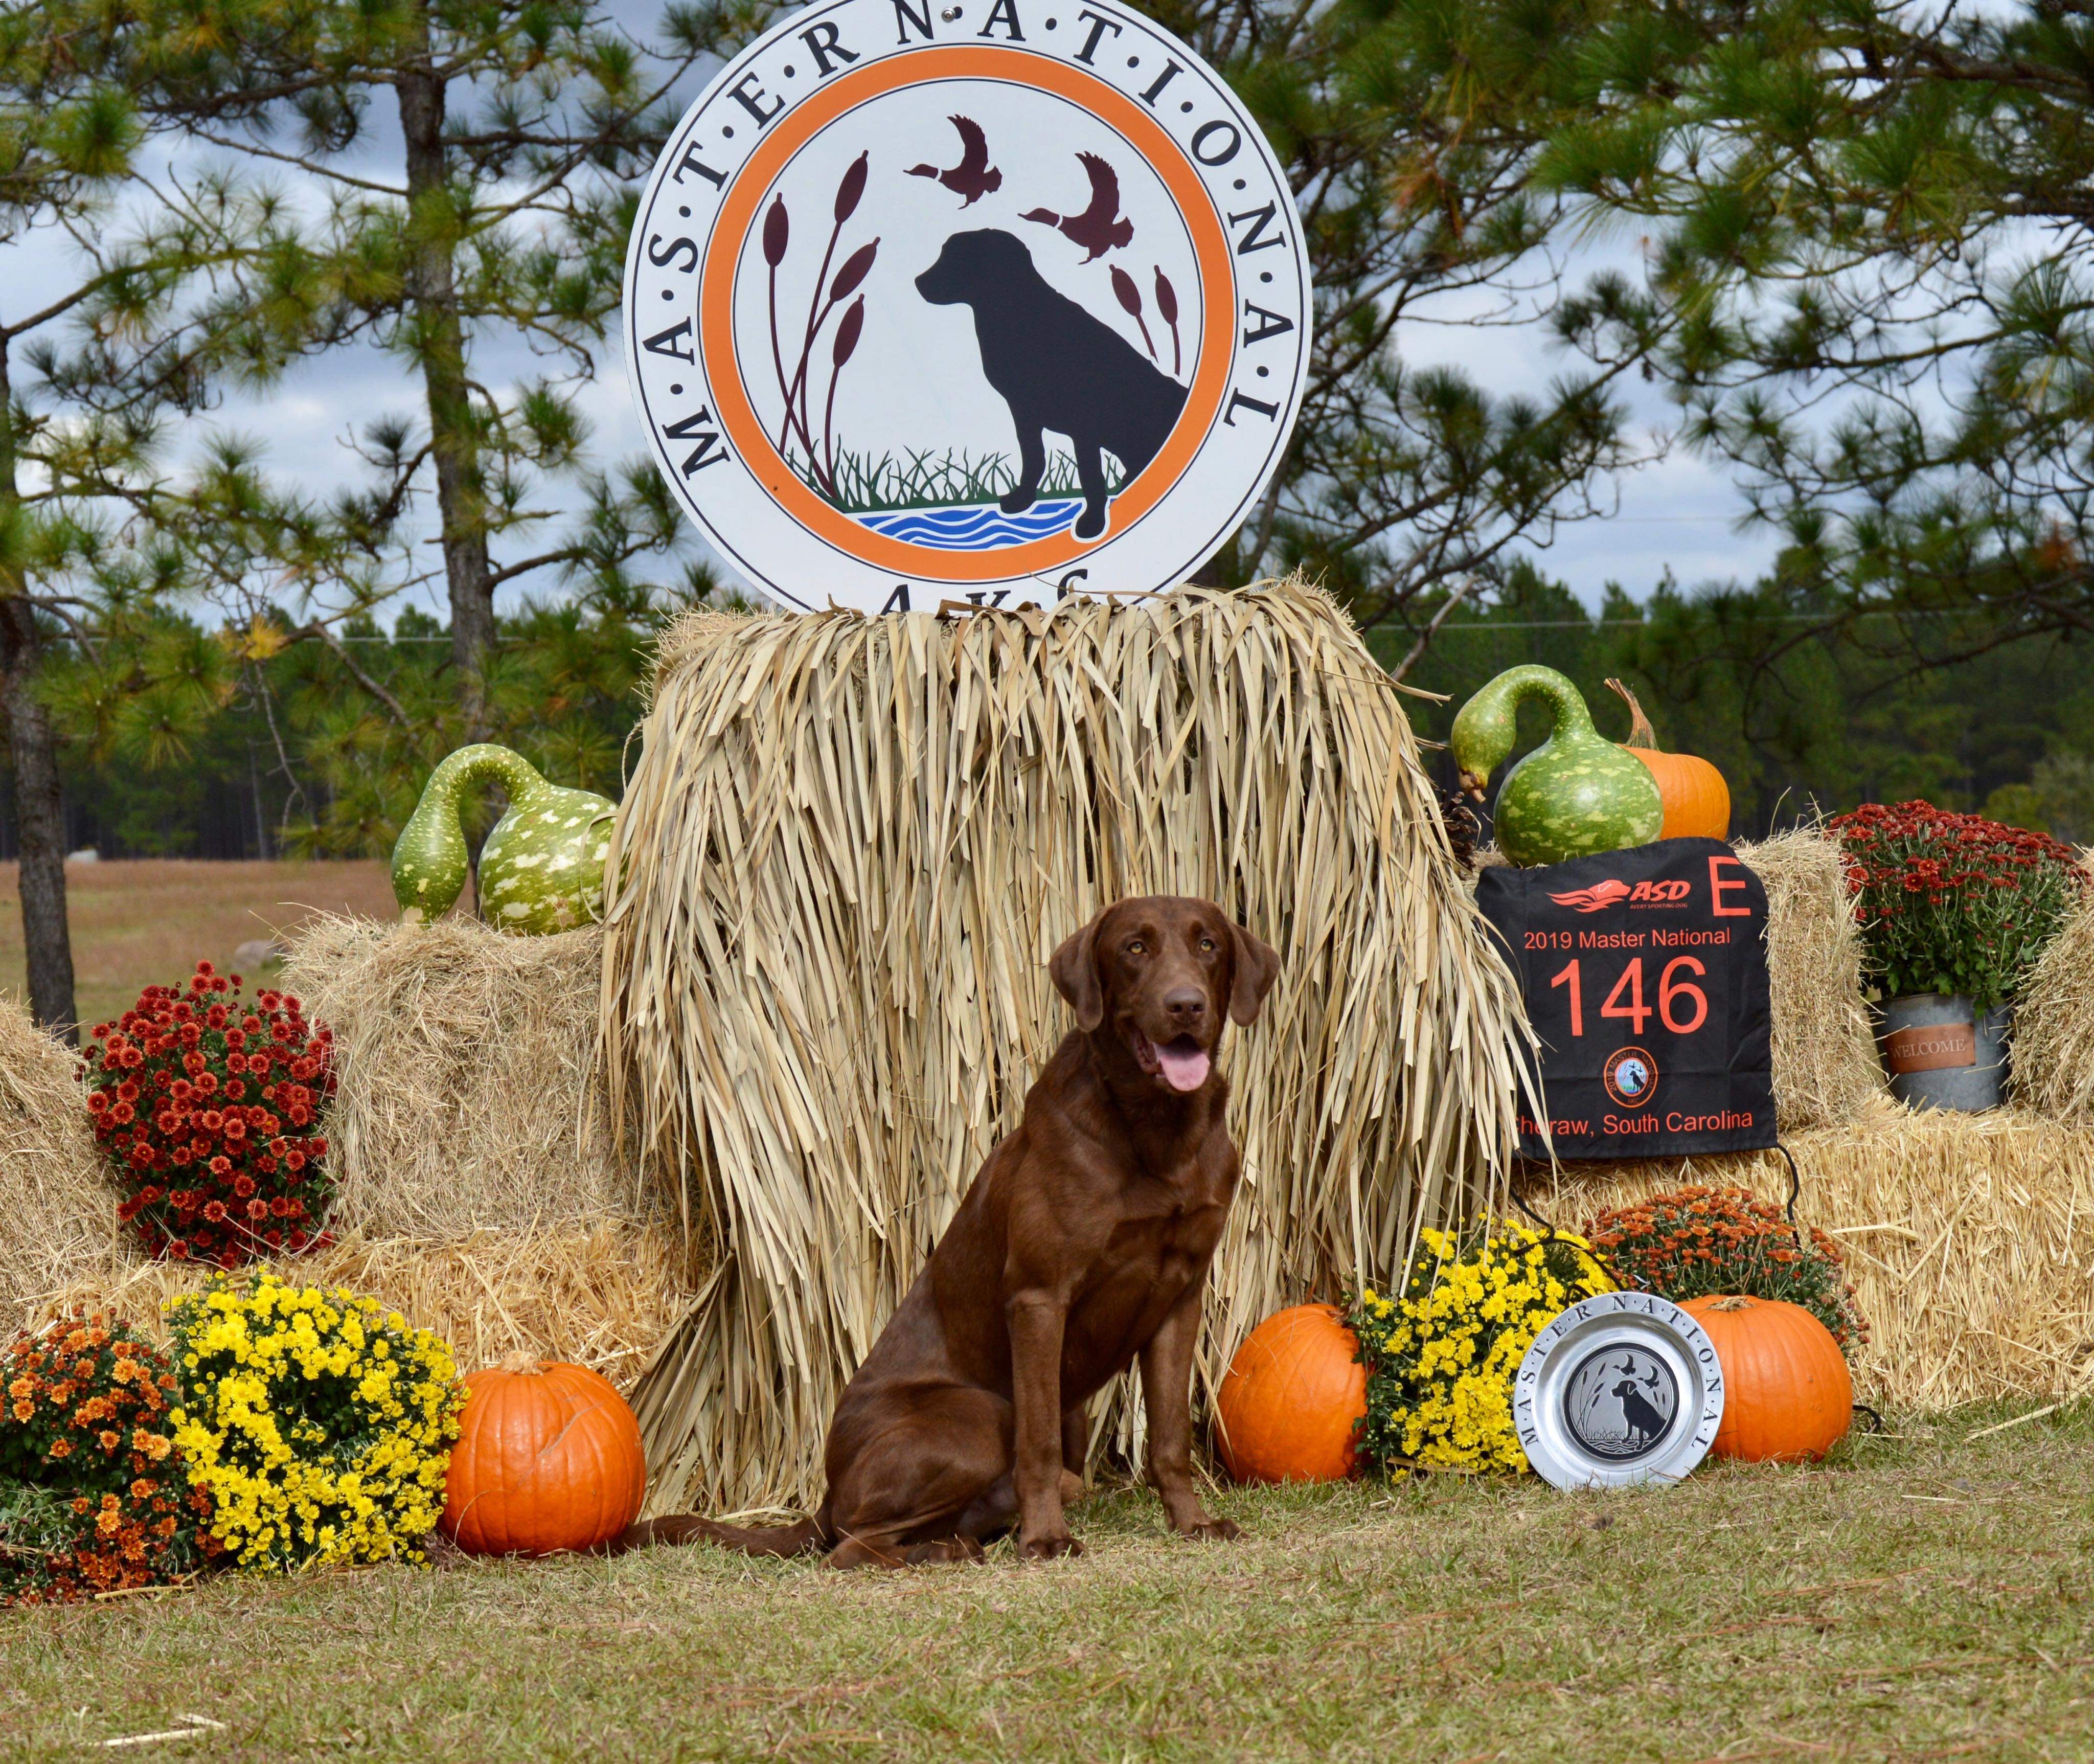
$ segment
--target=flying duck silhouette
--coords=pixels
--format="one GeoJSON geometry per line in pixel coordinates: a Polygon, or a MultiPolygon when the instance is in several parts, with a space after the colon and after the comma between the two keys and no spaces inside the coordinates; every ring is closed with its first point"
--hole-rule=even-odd
{"type": "Polygon", "coordinates": [[[949,118],[960,135],[963,152],[958,166],[945,171],[927,163],[910,168],[907,175],[935,179],[946,189],[962,197],[962,206],[971,206],[984,194],[1000,189],[1002,180],[1000,170],[988,166],[988,154],[983,128],[967,117],[954,115],[949,118]]]}
{"type": "Polygon", "coordinates": [[[1074,243],[1084,248],[1088,254],[1081,261],[1088,263],[1112,249],[1124,247],[1132,241],[1132,223],[1119,213],[1119,186],[1115,172],[1102,158],[1084,151],[1076,154],[1086,171],[1091,187],[1090,206],[1080,215],[1064,216],[1042,208],[1027,212],[1019,218],[1053,226],[1074,243]]]}

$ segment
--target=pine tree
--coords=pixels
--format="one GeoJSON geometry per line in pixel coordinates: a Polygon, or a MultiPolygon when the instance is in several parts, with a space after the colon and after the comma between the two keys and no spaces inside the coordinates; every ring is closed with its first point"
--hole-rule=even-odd
{"type": "Polygon", "coordinates": [[[634,190],[671,118],[663,98],[706,46],[706,26],[671,11],[659,49],[636,42],[596,0],[146,0],[140,11],[153,39],[154,102],[198,142],[309,174],[328,193],[327,211],[263,261],[228,300],[247,319],[228,365],[263,386],[305,356],[348,345],[371,345],[411,367],[420,392],[415,415],[367,421],[358,443],[376,487],[298,534],[302,578],[323,579],[328,531],[363,572],[350,606],[297,635],[324,636],[340,618],[422,578],[412,552],[415,499],[434,491],[460,736],[480,738],[493,729],[488,684],[497,590],[521,578],[618,571],[636,554],[678,542],[651,517],[658,497],[639,471],[621,489],[585,469],[576,389],[594,373],[617,303],[634,190]],[[589,512],[576,532],[545,541],[542,485],[549,474],[583,479],[589,512]],[[522,338],[549,366],[522,384],[496,388],[476,363],[490,341],[522,338]],[[373,154],[398,150],[390,173],[374,176],[373,154]]]}
{"type": "Polygon", "coordinates": [[[1901,0],[1697,0],[1624,8],[1588,45],[1586,112],[1560,129],[1536,174],[1544,185],[1651,233],[1647,276],[1607,278],[1564,309],[1562,328],[1602,361],[1631,354],[1660,373],[1683,406],[1688,441],[1737,471],[1755,514],[1789,540],[1782,571],[1793,589],[1832,590],[1839,618],[1896,610],[1908,654],[1936,667],[2038,632],[2094,632],[2094,474],[2085,441],[2094,412],[2094,4],[2079,0],[1924,8],[1901,0]]]}
{"type": "Polygon", "coordinates": [[[15,780],[23,921],[31,1008],[37,1022],[76,1040],[73,971],[67,916],[59,741],[47,702],[46,662],[53,646],[91,637],[102,573],[124,549],[111,524],[133,515],[172,520],[172,493],[159,478],[154,458],[167,411],[194,409],[205,393],[205,337],[185,316],[180,302],[200,276],[231,265],[227,239],[263,224],[232,185],[209,180],[147,190],[138,180],[154,120],[137,105],[137,68],[124,28],[82,28],[41,7],[15,7],[0,17],[0,245],[20,246],[37,238],[61,268],[0,291],[0,702],[15,780]]]}
{"type": "Polygon", "coordinates": [[[1544,541],[1555,524],[1598,514],[1607,476],[1628,459],[1623,412],[1609,385],[1635,364],[1618,360],[1509,396],[1490,393],[1460,367],[1420,364],[1418,342],[1439,325],[1514,326],[1545,308],[1557,284],[1548,249],[1556,227],[1555,204],[1529,187],[1533,160],[1575,102],[1580,54],[1606,10],[1578,0],[1336,0],[1330,6],[1166,0],[1145,7],[1223,72],[1256,115],[1284,165],[1304,222],[1317,293],[1310,383],[1291,451],[1255,516],[1204,574],[1231,583],[1298,564],[1340,594],[1364,624],[1394,621],[1419,634],[1448,593],[1489,591],[1521,540],[1544,541]]]}

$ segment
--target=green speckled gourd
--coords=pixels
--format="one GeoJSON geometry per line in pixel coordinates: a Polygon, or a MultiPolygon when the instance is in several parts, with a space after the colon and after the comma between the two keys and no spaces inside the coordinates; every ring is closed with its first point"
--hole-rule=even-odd
{"type": "Polygon", "coordinates": [[[1553,710],[1555,727],[1548,740],[1512,768],[1500,790],[1494,815],[1497,845],[1511,862],[1523,867],[1551,863],[1656,841],[1662,830],[1665,805],[1650,769],[1626,749],[1597,735],[1583,697],[1570,680],[1549,667],[1531,664],[1511,668],[1492,679],[1462,706],[1453,725],[1450,745],[1465,789],[1479,802],[1492,774],[1515,745],[1518,708],[1525,699],[1540,697],[1553,710]]]}
{"type": "Polygon", "coordinates": [[[435,768],[392,854],[392,880],[404,920],[411,923],[438,918],[454,903],[467,880],[470,861],[459,812],[462,795],[490,781],[500,782],[510,806],[489,835],[481,849],[479,878],[483,918],[502,931],[531,935],[558,932],[593,922],[601,915],[604,862],[615,804],[597,793],[551,784],[520,755],[498,745],[476,744],[452,753],[435,768]]]}

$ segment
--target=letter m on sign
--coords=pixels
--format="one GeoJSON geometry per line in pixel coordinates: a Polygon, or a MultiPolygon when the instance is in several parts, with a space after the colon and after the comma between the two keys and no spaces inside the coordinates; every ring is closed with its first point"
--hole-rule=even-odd
{"type": "Polygon", "coordinates": [[[696,413],[663,428],[664,438],[694,441],[696,447],[681,463],[680,471],[687,479],[705,467],[729,458],[716,428],[703,426],[713,423],[708,407],[702,406],[696,413]]]}

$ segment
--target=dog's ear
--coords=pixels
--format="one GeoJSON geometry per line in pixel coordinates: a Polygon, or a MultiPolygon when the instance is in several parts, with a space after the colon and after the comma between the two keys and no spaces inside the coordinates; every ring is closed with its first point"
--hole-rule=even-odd
{"type": "Polygon", "coordinates": [[[1104,1018],[1104,1000],[1096,961],[1096,936],[1104,915],[1102,912],[1058,946],[1049,959],[1049,973],[1054,984],[1074,1010],[1078,1028],[1086,1033],[1097,1029],[1104,1018]]]}
{"type": "Polygon", "coordinates": [[[1239,1026],[1248,1026],[1258,1018],[1264,998],[1276,978],[1279,960],[1275,952],[1259,938],[1242,928],[1232,924],[1230,928],[1233,947],[1233,973],[1228,1005],[1230,1019],[1239,1026]]]}

